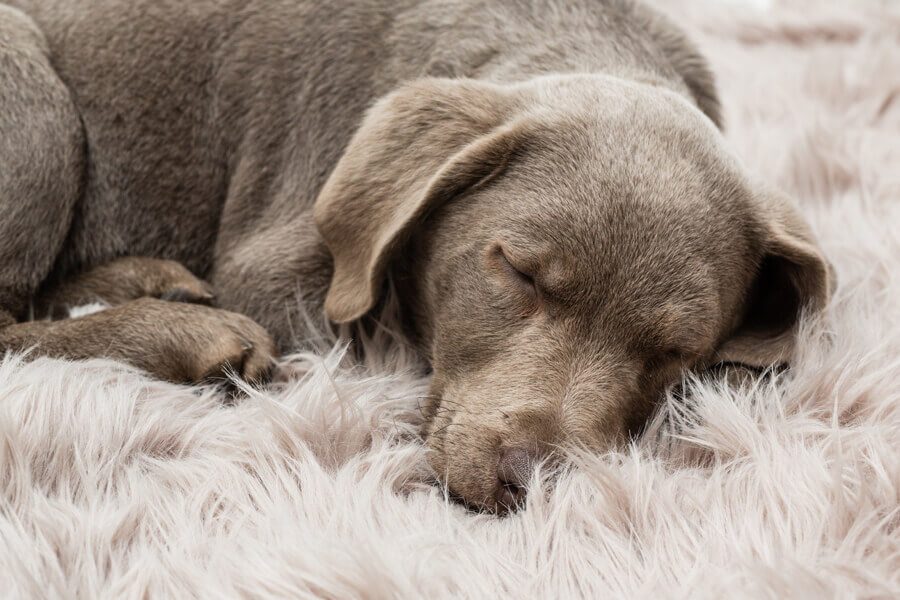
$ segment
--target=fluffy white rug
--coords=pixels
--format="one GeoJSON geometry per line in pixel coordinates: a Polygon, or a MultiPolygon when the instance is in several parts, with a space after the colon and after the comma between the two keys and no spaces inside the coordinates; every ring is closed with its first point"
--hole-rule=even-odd
{"type": "Polygon", "coordinates": [[[285,360],[285,382],[229,407],[211,391],[162,384],[105,361],[77,364],[9,357],[0,364],[0,597],[80,597],[568,598],[892,598],[900,597],[900,100],[900,6],[884,1],[725,4],[711,1],[666,3],[677,19],[692,29],[719,74],[730,139],[747,164],[794,195],[804,207],[837,269],[841,285],[829,314],[804,328],[799,360],[786,378],[762,378],[749,390],[726,389],[714,382],[694,383],[694,412],[686,413],[670,401],[643,442],[615,454],[582,457],[549,494],[532,493],[526,510],[505,519],[467,513],[429,483],[423,446],[416,437],[417,399],[427,387],[408,354],[379,337],[367,343],[393,350],[376,353],[367,365],[353,367],[326,336],[309,352],[285,360]]]}

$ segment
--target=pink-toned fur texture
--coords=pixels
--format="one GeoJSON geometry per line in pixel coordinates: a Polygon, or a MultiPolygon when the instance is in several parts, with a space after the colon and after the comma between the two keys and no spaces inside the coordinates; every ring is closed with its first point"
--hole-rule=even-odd
{"type": "Polygon", "coordinates": [[[605,456],[579,456],[547,494],[535,479],[526,510],[507,518],[469,514],[429,483],[424,447],[417,438],[418,399],[427,389],[412,357],[382,332],[364,342],[373,349],[367,364],[354,366],[327,334],[310,341],[311,351],[285,359],[280,384],[227,407],[213,390],[156,383],[125,367],[102,361],[79,364],[9,357],[0,364],[0,598],[322,597],[327,598],[900,598],[900,93],[900,4],[871,0],[840,3],[782,0],[767,10],[719,0],[664,2],[663,6],[697,39],[718,73],[730,140],[749,167],[795,196],[813,223],[840,279],[834,304],[823,318],[805,323],[797,362],[788,376],[765,376],[742,390],[711,382],[692,382],[691,411],[670,400],[641,443],[605,456]]]}

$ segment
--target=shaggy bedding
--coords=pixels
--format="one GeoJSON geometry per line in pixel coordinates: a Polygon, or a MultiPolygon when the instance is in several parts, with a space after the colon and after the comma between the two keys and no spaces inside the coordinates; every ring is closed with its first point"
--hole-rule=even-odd
{"type": "Polygon", "coordinates": [[[738,155],[755,171],[792,194],[807,213],[837,271],[840,286],[827,315],[804,323],[798,358],[789,373],[763,375],[743,388],[711,379],[687,381],[690,403],[668,399],[641,440],[612,454],[578,456],[552,488],[535,479],[525,510],[505,518],[475,514],[447,500],[428,472],[425,448],[417,435],[419,400],[428,387],[419,364],[384,328],[364,340],[370,356],[362,365],[346,356],[344,343],[325,333],[308,336],[308,351],[284,359],[278,383],[229,405],[218,390],[163,384],[110,361],[77,363],[7,356],[0,364],[0,596],[14,598],[93,597],[556,598],[900,598],[900,5],[887,2],[707,2],[666,2],[665,9],[692,31],[718,74],[730,139],[738,155]]]}

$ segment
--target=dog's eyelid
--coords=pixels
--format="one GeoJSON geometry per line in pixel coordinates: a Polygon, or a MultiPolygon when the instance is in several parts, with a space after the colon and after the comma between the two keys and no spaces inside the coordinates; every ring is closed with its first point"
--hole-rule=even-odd
{"type": "Polygon", "coordinates": [[[501,244],[498,247],[501,257],[517,274],[531,282],[534,284],[535,278],[524,269],[516,264],[507,251],[501,244]]]}
{"type": "Polygon", "coordinates": [[[689,364],[694,362],[702,356],[702,353],[689,347],[675,346],[670,346],[663,349],[662,354],[665,357],[670,360],[676,360],[686,364],[689,364]]]}
{"type": "Polygon", "coordinates": [[[530,300],[536,304],[539,298],[540,294],[539,288],[534,277],[520,267],[516,266],[506,249],[501,244],[497,244],[492,248],[492,253],[495,257],[495,262],[499,263],[503,270],[518,282],[520,288],[528,295],[530,300]]]}

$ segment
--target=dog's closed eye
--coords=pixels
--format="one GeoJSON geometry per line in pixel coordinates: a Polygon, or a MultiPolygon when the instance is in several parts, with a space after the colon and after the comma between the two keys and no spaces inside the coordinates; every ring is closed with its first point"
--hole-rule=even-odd
{"type": "Polygon", "coordinates": [[[537,310],[540,296],[538,287],[533,277],[523,269],[517,266],[502,245],[496,244],[490,251],[488,257],[489,265],[495,273],[499,274],[512,291],[521,308],[520,313],[522,317],[527,316],[537,310]]]}

